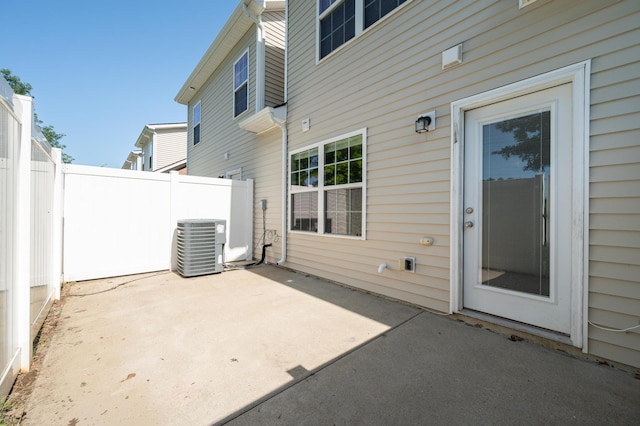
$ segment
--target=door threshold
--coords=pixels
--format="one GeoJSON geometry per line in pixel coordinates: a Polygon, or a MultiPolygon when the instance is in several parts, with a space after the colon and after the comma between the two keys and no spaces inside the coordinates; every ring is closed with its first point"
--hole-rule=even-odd
{"type": "Polygon", "coordinates": [[[568,335],[541,328],[504,318],[465,308],[458,312],[460,315],[480,320],[488,323],[497,325],[505,328],[520,331],[535,336],[552,341],[571,346],[573,347],[573,343],[568,335]]]}

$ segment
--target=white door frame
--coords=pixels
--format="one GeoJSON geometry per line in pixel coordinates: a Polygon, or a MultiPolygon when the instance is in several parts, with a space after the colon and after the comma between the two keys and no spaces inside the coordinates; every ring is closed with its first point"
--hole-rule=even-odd
{"type": "MultiPolygon", "coordinates": [[[[583,352],[587,352],[587,319],[586,315],[588,304],[588,186],[589,150],[590,60],[589,60],[456,101],[451,104],[451,115],[452,119],[451,134],[452,147],[451,154],[451,207],[450,228],[451,238],[450,261],[450,312],[460,312],[463,308],[463,196],[464,150],[464,111],[480,107],[565,83],[572,83],[573,131],[573,182],[574,196],[572,208],[572,220],[574,224],[572,235],[573,242],[577,248],[573,253],[571,261],[571,329],[570,338],[572,345],[582,348],[583,352]]],[[[533,326],[531,331],[535,333],[533,326]]]]}

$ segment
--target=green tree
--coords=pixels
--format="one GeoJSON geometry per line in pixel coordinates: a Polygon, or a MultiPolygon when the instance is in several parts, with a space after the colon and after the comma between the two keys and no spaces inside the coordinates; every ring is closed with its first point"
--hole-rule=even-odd
{"type": "MultiPolygon", "coordinates": [[[[62,149],[62,161],[65,163],[73,163],[74,158],[63,151],[67,147],[59,141],[66,135],[61,133],[57,133],[52,125],[42,126],[43,123],[34,112],[34,119],[36,124],[41,127],[41,130],[43,134],[52,147],[62,149]]],[[[33,87],[28,83],[22,82],[18,76],[13,75],[9,69],[0,69],[0,72],[16,94],[34,97],[31,93],[33,87]]]]}
{"type": "Polygon", "coordinates": [[[17,76],[12,75],[11,71],[7,69],[0,69],[0,72],[8,83],[12,89],[16,94],[28,96],[32,96],[31,93],[32,87],[29,83],[25,83],[21,81],[21,79],[17,76]]]}
{"type": "Polygon", "coordinates": [[[550,166],[550,134],[549,130],[550,122],[550,112],[540,113],[508,120],[499,123],[495,126],[501,131],[512,135],[515,144],[506,146],[499,150],[492,152],[492,154],[501,154],[505,160],[513,156],[521,159],[524,171],[543,172],[550,166]]]}

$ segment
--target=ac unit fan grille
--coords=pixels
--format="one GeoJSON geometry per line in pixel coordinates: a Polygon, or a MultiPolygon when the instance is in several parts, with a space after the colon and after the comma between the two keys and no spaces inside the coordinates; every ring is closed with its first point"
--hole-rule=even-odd
{"type": "Polygon", "coordinates": [[[223,255],[223,247],[226,237],[226,220],[182,220],[178,222],[176,243],[177,253],[177,271],[184,277],[188,277],[218,273],[223,271],[222,257],[223,255]]]}

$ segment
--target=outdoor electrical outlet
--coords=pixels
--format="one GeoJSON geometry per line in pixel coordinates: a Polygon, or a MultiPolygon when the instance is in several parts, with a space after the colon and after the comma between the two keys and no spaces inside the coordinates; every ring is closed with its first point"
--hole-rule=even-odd
{"type": "Polygon", "coordinates": [[[407,271],[411,272],[415,272],[415,265],[416,261],[415,257],[404,257],[404,270],[407,271]]]}
{"type": "Polygon", "coordinates": [[[266,199],[262,199],[260,202],[261,209],[263,210],[267,210],[267,201],[266,199]]]}

